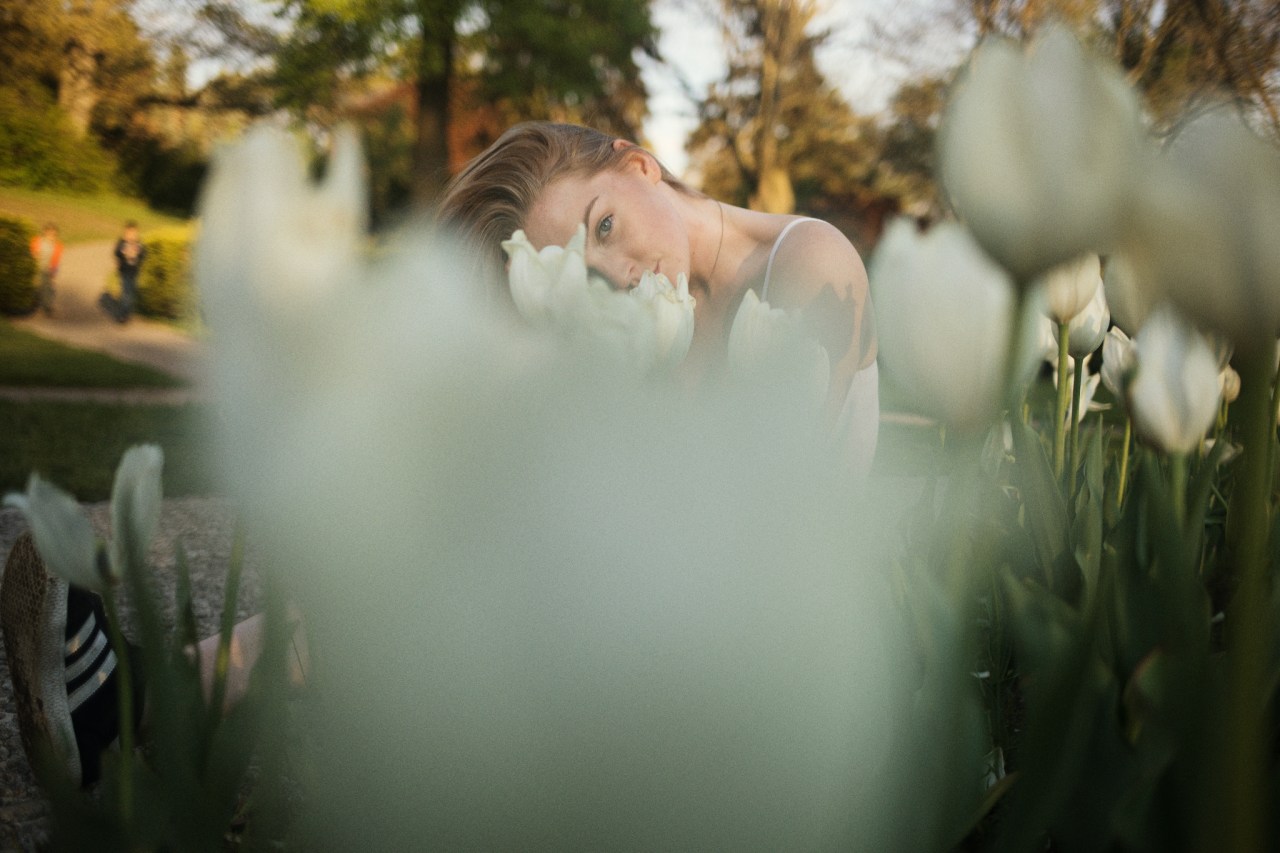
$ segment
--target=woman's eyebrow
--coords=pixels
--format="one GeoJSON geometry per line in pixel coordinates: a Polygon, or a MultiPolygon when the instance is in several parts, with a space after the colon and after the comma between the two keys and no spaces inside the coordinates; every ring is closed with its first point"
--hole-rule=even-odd
{"type": "Polygon", "coordinates": [[[592,209],[599,197],[598,195],[590,201],[586,207],[583,219],[584,226],[586,230],[588,237],[590,237],[591,228],[589,223],[592,209]]]}

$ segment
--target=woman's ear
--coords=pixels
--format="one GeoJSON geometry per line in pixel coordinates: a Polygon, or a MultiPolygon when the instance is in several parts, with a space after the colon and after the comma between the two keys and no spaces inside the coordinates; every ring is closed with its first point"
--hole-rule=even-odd
{"type": "Polygon", "coordinates": [[[622,139],[618,139],[613,142],[614,151],[625,151],[623,162],[626,166],[638,168],[641,174],[652,182],[656,183],[662,180],[662,169],[656,158],[649,152],[633,143],[622,139]]]}

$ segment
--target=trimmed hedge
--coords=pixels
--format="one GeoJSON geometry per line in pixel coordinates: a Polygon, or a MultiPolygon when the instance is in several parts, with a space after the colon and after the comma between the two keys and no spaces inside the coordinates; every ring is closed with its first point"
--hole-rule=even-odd
{"type": "Polygon", "coordinates": [[[176,227],[157,230],[143,240],[146,250],[146,256],[139,275],[138,288],[138,311],[143,315],[177,320],[192,317],[197,309],[190,267],[192,232],[191,227],[176,227]]]}
{"type": "Polygon", "coordinates": [[[30,243],[37,233],[35,225],[27,220],[0,214],[0,313],[11,315],[27,314],[36,309],[38,300],[37,269],[35,260],[31,254],[30,243]]]}

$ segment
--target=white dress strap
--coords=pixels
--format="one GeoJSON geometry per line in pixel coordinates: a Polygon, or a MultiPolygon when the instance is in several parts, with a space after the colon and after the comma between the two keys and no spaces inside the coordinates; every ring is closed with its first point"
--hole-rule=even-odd
{"type": "Polygon", "coordinates": [[[802,223],[816,220],[809,217],[804,217],[793,220],[787,224],[775,240],[769,255],[760,295],[761,301],[767,301],[768,292],[773,264],[777,253],[782,243],[790,231],[796,226],[802,223]]]}

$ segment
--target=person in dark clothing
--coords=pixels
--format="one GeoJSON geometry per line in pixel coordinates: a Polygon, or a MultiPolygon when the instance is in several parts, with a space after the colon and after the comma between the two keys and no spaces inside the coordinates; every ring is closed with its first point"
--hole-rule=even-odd
{"type": "Polygon", "coordinates": [[[129,221],[125,225],[122,235],[115,245],[114,252],[121,285],[121,292],[118,300],[104,293],[102,299],[103,307],[120,323],[126,323],[136,306],[138,293],[137,286],[139,274],[146,255],[145,247],[140,240],[137,222],[129,221]]]}

